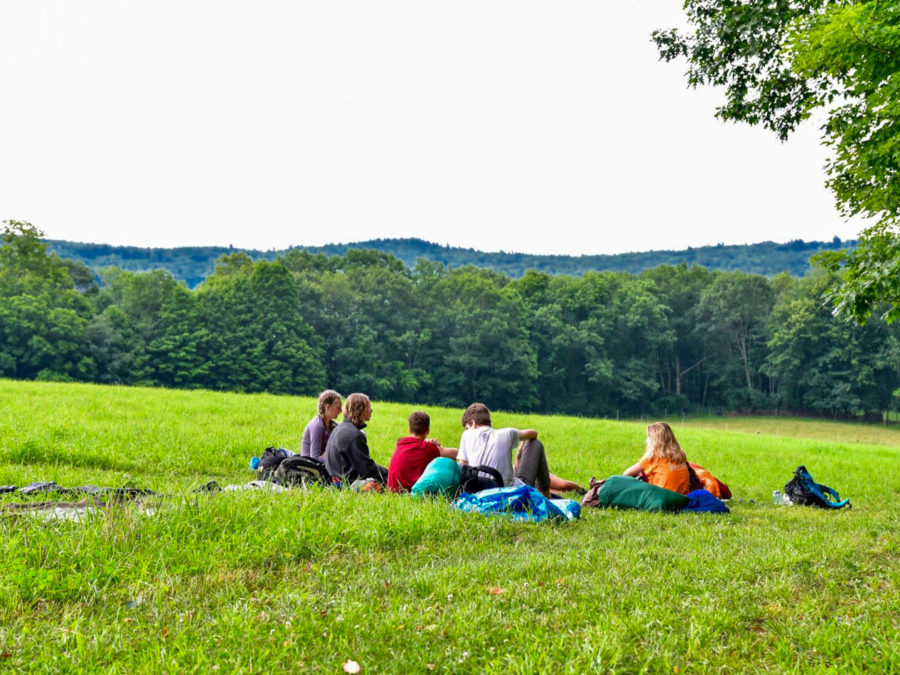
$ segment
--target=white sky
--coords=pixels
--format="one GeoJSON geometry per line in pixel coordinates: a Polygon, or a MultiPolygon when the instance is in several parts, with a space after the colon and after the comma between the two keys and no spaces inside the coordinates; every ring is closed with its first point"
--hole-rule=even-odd
{"type": "Polygon", "coordinates": [[[841,219],[824,184],[824,153],[813,124],[783,145],[770,132],[715,120],[716,91],[686,89],[683,63],[660,63],[649,34],[681,22],[681,0],[544,0],[353,0],[301,1],[87,0],[3,0],[0,6],[0,219],[30,220],[51,238],[145,246],[220,245],[265,249],[390,237],[415,237],[456,246],[535,253],[593,254],[769,240],[853,238],[863,225],[841,219]]]}

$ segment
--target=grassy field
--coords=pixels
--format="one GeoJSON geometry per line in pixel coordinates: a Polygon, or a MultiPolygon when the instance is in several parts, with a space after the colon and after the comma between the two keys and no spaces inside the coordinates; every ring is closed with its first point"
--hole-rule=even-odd
{"type": "Polygon", "coordinates": [[[706,429],[770,435],[819,440],[838,444],[845,443],[900,446],[900,425],[892,426],[864,423],[778,417],[723,417],[698,417],[676,418],[668,420],[671,424],[685,428],[706,429]]]}
{"type": "MultiPolygon", "coordinates": [[[[79,522],[51,521],[0,511],[0,669],[37,672],[340,672],[349,659],[360,664],[362,672],[891,672],[900,670],[899,518],[897,514],[900,451],[895,436],[835,436],[836,424],[778,419],[777,431],[757,423],[753,429],[704,428],[698,421],[672,422],[686,453],[730,485],[735,495],[729,516],[701,516],[589,510],[573,523],[534,525],[459,513],[442,501],[419,503],[404,497],[309,489],[277,494],[255,492],[196,494],[190,490],[213,479],[222,484],[249,481],[248,460],[270,444],[299,449],[301,429],[315,411],[312,398],[0,381],[0,485],[51,479],[63,485],[137,486],[165,493],[143,505],[106,510],[79,522]],[[771,491],[783,486],[799,463],[853,501],[854,509],[835,512],[771,505],[771,491]]],[[[580,481],[619,472],[640,457],[644,424],[497,413],[494,424],[538,428],[555,473],[580,481]]],[[[376,403],[368,434],[375,459],[386,463],[412,406],[376,403]]],[[[459,440],[461,410],[431,409],[434,435],[450,446],[459,440]]],[[[0,497],[0,506],[22,498],[0,497]]]]}

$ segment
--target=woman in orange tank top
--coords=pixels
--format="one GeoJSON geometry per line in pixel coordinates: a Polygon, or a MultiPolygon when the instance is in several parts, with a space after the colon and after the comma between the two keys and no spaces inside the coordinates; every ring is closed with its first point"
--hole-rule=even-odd
{"type": "Polygon", "coordinates": [[[667,423],[658,422],[647,426],[646,452],[639,462],[625,470],[624,475],[643,478],[652,484],[683,494],[690,492],[690,475],[686,456],[676,439],[671,427],[667,423]]]}

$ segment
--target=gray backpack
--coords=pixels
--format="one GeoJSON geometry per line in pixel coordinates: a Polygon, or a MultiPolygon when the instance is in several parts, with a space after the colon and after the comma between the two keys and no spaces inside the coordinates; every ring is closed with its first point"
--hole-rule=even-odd
{"type": "Polygon", "coordinates": [[[331,477],[329,476],[324,464],[320,461],[312,458],[298,455],[294,455],[281,460],[274,472],[274,481],[286,487],[292,487],[296,486],[305,487],[311,485],[328,486],[332,485],[331,477]]]}

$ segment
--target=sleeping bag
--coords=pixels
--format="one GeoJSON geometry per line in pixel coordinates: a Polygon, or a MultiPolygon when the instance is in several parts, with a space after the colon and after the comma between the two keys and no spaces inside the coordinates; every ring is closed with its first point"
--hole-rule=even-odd
{"type": "Polygon", "coordinates": [[[690,502],[686,496],[670,490],[650,484],[629,476],[615,475],[607,479],[597,493],[598,507],[607,507],[653,511],[678,511],[684,508],[690,502]]]}
{"type": "Polygon", "coordinates": [[[703,467],[697,464],[688,463],[702,484],[702,488],[706,490],[719,499],[731,499],[732,495],[728,485],[719,480],[703,467]]]}
{"type": "Polygon", "coordinates": [[[434,495],[443,495],[447,497],[452,497],[458,489],[460,484],[461,470],[456,461],[447,457],[437,457],[428,464],[420,477],[412,487],[411,492],[412,496],[434,495]]]}

